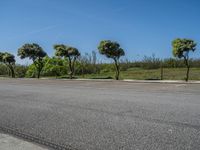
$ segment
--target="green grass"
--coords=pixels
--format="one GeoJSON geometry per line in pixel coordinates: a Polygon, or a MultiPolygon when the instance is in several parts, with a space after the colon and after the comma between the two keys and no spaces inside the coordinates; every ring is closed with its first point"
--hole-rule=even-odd
{"type": "MultiPolygon", "coordinates": [[[[151,69],[133,68],[128,69],[130,70],[125,71],[121,71],[120,75],[120,79],[127,79],[144,80],[159,80],[160,78],[160,69],[151,69]]],[[[164,68],[163,71],[163,80],[183,80],[185,79],[186,69],[187,68],[164,68]]],[[[114,79],[115,77],[115,72],[113,71],[114,72],[109,72],[97,74],[88,74],[76,76],[75,75],[74,79],[80,78],[91,79],[114,79]]],[[[200,80],[200,68],[192,68],[191,67],[190,72],[189,80],[200,80]]],[[[61,77],[57,77],[59,79],[67,79],[70,77],[66,76],[59,76],[61,77]]],[[[47,77],[50,78],[56,78],[56,77],[47,77]]],[[[3,75],[2,77],[4,77],[3,75]]]]}
{"type": "MultiPolygon", "coordinates": [[[[160,79],[160,73],[161,73],[160,69],[146,69],[136,68],[132,68],[126,71],[121,71],[120,78],[121,79],[129,79],[146,80],[156,80],[160,79]]],[[[163,79],[166,80],[185,80],[186,68],[164,68],[163,71],[163,79]]],[[[78,76],[78,78],[98,79],[107,79],[114,78],[115,72],[106,72],[108,73],[94,74],[89,74],[78,76]]],[[[190,73],[190,80],[200,80],[200,68],[191,68],[190,73]]]]}

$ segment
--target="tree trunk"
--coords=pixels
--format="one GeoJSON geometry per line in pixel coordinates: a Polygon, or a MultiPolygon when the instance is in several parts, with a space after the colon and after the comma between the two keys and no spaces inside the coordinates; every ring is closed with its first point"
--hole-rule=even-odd
{"type": "Polygon", "coordinates": [[[75,69],[75,65],[76,57],[74,57],[72,64],[72,76],[74,76],[75,69]]]}
{"type": "Polygon", "coordinates": [[[12,78],[15,78],[15,73],[13,67],[10,68],[12,68],[11,71],[12,78]]]}
{"type": "Polygon", "coordinates": [[[189,78],[189,73],[190,69],[189,60],[188,58],[184,57],[185,63],[187,67],[187,69],[185,81],[188,82],[189,78]]]}
{"type": "Polygon", "coordinates": [[[190,67],[188,64],[187,69],[186,77],[186,81],[187,83],[189,79],[189,75],[190,67]]]}
{"type": "Polygon", "coordinates": [[[7,68],[5,69],[7,69],[8,77],[12,76],[11,75],[11,73],[9,65],[6,64],[7,68]]]}
{"type": "Polygon", "coordinates": [[[15,74],[13,66],[9,63],[10,64],[7,64],[8,69],[9,67],[9,77],[11,75],[12,78],[15,78],[15,74]]]}
{"type": "Polygon", "coordinates": [[[118,63],[117,59],[114,59],[116,71],[115,79],[118,80],[119,80],[119,76],[120,72],[119,67],[119,61],[118,63]]]}
{"type": "Polygon", "coordinates": [[[39,80],[41,72],[40,67],[39,66],[38,71],[37,77],[39,80]]]}
{"type": "Polygon", "coordinates": [[[69,59],[69,70],[70,68],[69,76],[71,80],[73,78],[72,69],[72,64],[70,56],[68,59],[69,59]]]}
{"type": "Polygon", "coordinates": [[[160,79],[163,80],[163,65],[161,61],[161,72],[160,79]]]}
{"type": "Polygon", "coordinates": [[[41,75],[42,67],[43,69],[43,65],[42,58],[41,60],[39,57],[38,62],[34,61],[34,64],[37,70],[37,78],[39,79],[41,75]]]}
{"type": "Polygon", "coordinates": [[[83,79],[84,77],[84,64],[83,63],[85,62],[82,62],[81,67],[81,72],[83,79]]]}
{"type": "Polygon", "coordinates": [[[11,76],[11,72],[9,67],[8,69],[8,74],[9,78],[11,76]]]}
{"type": "Polygon", "coordinates": [[[39,62],[35,63],[37,62],[34,63],[37,70],[37,79],[41,78],[40,77],[40,66],[39,62]]]}

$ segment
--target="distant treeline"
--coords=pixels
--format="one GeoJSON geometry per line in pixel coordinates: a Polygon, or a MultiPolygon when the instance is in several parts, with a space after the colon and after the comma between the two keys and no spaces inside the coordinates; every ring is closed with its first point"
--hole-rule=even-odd
{"type": "MultiPolygon", "coordinates": [[[[123,71],[123,68],[126,69],[126,67],[130,68],[133,67],[137,67],[145,69],[157,69],[161,67],[170,68],[185,68],[185,65],[184,60],[179,59],[175,58],[168,58],[164,59],[156,58],[155,55],[151,55],[153,56],[144,56],[144,58],[140,61],[133,61],[123,60],[121,64],[121,68],[123,71]]],[[[200,59],[189,59],[190,67],[197,68],[199,68],[200,66],[200,59]]]]}
{"type": "MultiPolygon", "coordinates": [[[[162,67],[165,68],[185,68],[184,60],[173,58],[161,59],[154,56],[156,55],[151,55],[153,56],[144,56],[143,60],[137,61],[130,61],[127,59],[121,59],[120,62],[120,70],[122,71],[126,71],[132,68],[153,69],[157,69],[162,67]]],[[[79,57],[75,65],[75,74],[77,75],[92,74],[102,74],[108,72],[112,72],[116,71],[112,63],[104,63],[98,60],[96,53],[94,51],[90,54],[86,53],[86,54],[79,57]]],[[[49,77],[52,76],[56,77],[60,76],[64,76],[69,73],[68,67],[66,67],[68,64],[68,60],[55,57],[49,58],[51,57],[45,57],[44,60],[45,64],[43,69],[42,70],[41,75],[49,77]]],[[[33,64],[29,65],[24,65],[16,64],[14,69],[15,69],[16,78],[17,77],[33,77],[31,78],[37,77],[36,70],[35,66],[33,64]]],[[[191,68],[200,68],[200,59],[191,59],[189,60],[191,68]]],[[[8,69],[5,65],[1,64],[0,65],[0,76],[6,76],[10,74],[8,69]]]]}

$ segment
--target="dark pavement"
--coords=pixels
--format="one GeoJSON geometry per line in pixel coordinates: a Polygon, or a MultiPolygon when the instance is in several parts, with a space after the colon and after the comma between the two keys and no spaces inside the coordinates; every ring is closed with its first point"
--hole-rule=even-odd
{"type": "Polygon", "coordinates": [[[0,80],[0,126],[10,127],[24,133],[33,135],[55,143],[69,145],[79,150],[200,150],[200,84],[171,84],[149,83],[134,83],[111,81],[107,82],[83,81],[44,80],[36,80],[14,79],[8,80],[0,80]]]}

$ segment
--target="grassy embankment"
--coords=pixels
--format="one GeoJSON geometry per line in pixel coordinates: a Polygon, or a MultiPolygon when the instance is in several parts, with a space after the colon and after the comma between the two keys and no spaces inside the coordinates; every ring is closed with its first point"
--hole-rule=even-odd
{"type": "MultiPolygon", "coordinates": [[[[161,74],[161,70],[159,69],[149,69],[135,68],[131,68],[126,71],[121,71],[120,75],[120,79],[127,79],[144,80],[160,80],[161,74]]],[[[163,80],[184,80],[185,78],[186,68],[164,68],[163,71],[163,80]]],[[[115,73],[116,72],[105,72],[107,73],[93,74],[87,74],[83,75],[75,76],[75,78],[96,79],[114,79],[115,73]]],[[[190,75],[189,79],[192,80],[200,80],[200,68],[191,68],[190,71],[190,75]]],[[[0,77],[9,77],[6,75],[0,75],[0,77]]],[[[63,77],[57,77],[60,78],[68,78],[65,76],[61,76],[63,77]]],[[[56,78],[54,77],[46,77],[49,78],[56,78]]]]}
{"type": "MultiPolygon", "coordinates": [[[[121,79],[129,79],[146,80],[156,80],[160,79],[161,74],[161,70],[159,69],[146,69],[136,68],[132,68],[126,71],[121,71],[120,78],[121,79]]],[[[163,71],[163,79],[166,80],[184,80],[185,78],[186,69],[184,68],[164,68],[163,71]]],[[[94,74],[90,74],[78,76],[78,78],[84,78],[95,79],[110,78],[110,77],[114,78],[114,72],[106,72],[108,73],[94,74]]],[[[190,73],[190,80],[200,80],[200,68],[191,68],[190,73]]]]}

